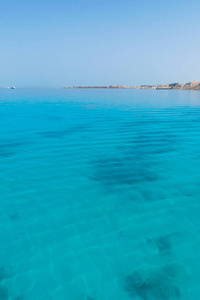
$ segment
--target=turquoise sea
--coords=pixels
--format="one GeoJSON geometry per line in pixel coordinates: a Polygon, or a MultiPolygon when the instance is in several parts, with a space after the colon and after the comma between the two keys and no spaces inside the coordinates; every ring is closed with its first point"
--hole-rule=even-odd
{"type": "Polygon", "coordinates": [[[200,91],[112,90],[19,89],[12,90],[0,89],[0,300],[171,300],[175,299],[200,300],[200,110],[200,91]]]}

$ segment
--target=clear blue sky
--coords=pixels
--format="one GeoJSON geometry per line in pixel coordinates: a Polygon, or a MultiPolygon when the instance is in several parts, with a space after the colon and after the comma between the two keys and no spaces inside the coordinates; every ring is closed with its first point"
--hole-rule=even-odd
{"type": "Polygon", "coordinates": [[[14,86],[57,87],[75,85],[97,85],[118,84],[129,85],[177,82],[185,82],[193,80],[200,80],[200,0],[193,0],[158,0],[81,0],[5,0],[0,2],[0,86],[14,86]]]}

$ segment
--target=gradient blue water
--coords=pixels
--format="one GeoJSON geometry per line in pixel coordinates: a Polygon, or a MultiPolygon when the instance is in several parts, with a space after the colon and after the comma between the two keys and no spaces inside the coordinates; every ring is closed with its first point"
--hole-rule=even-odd
{"type": "Polygon", "coordinates": [[[199,284],[200,272],[200,205],[200,93],[193,91],[115,90],[7,90],[1,89],[0,94],[0,266],[0,299],[25,300],[117,300],[140,299],[147,300],[200,299],[200,288],[199,284]]]}

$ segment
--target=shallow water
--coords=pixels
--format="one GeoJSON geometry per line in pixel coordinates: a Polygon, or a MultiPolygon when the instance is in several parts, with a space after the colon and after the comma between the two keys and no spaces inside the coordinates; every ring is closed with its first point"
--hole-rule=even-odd
{"type": "Polygon", "coordinates": [[[199,204],[200,190],[200,91],[109,90],[47,90],[34,89],[8,90],[0,89],[0,267],[0,300],[47,300],[119,300],[138,299],[147,300],[200,299],[200,288],[199,284],[200,272],[200,208],[199,204]]]}

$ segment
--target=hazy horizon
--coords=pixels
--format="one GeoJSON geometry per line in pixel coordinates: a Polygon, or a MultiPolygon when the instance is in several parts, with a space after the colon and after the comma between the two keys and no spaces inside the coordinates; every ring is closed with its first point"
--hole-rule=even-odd
{"type": "Polygon", "coordinates": [[[79,0],[75,2],[62,0],[32,1],[19,0],[16,4],[13,0],[9,0],[0,4],[0,35],[1,39],[0,56],[1,60],[0,87],[14,86],[21,87],[58,87],[84,85],[125,85],[130,86],[148,84],[162,84],[176,82],[184,83],[195,80],[200,80],[200,62],[198,58],[200,51],[200,42],[198,38],[200,26],[199,19],[200,1],[194,1],[146,1],[108,1],[94,2],[90,0],[84,2],[79,0]]]}

